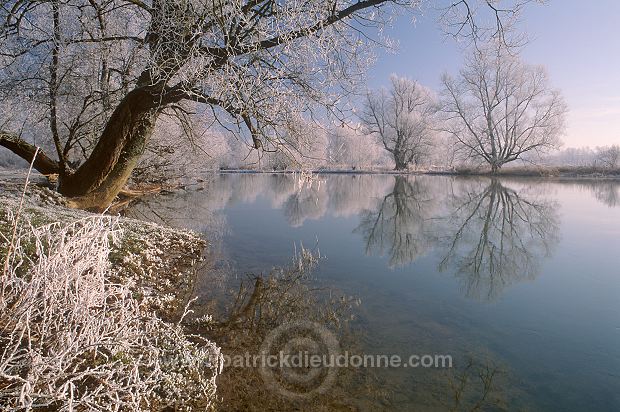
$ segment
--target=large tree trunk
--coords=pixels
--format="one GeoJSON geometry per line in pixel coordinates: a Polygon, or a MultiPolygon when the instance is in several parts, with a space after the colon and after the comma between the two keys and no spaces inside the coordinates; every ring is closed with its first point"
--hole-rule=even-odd
{"type": "MultiPolygon", "coordinates": [[[[158,98],[161,94],[145,88],[136,88],[125,96],[111,116],[89,158],[74,172],[70,170],[63,171],[58,162],[51,159],[44,153],[39,151],[33,164],[34,168],[43,174],[59,174],[59,192],[69,198],[71,206],[97,211],[103,211],[110,205],[125,185],[141,156],[151,135],[163,102],[158,98]]],[[[37,148],[11,133],[0,131],[0,144],[31,163],[37,148]]]]}
{"type": "Polygon", "coordinates": [[[126,183],[141,156],[152,133],[159,111],[160,106],[151,93],[142,89],[136,89],[129,93],[116,108],[109,120],[97,144],[88,159],[74,173],[59,177],[59,192],[71,198],[72,205],[82,208],[100,211],[109,206],[126,183]]]}
{"type": "Polygon", "coordinates": [[[408,165],[407,166],[407,162],[403,161],[400,157],[401,156],[395,156],[395,170],[398,171],[406,170],[408,165]]]}

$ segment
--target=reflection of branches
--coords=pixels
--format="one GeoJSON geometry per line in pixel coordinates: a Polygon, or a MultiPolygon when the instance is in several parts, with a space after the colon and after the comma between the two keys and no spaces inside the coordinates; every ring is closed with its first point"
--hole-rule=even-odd
{"type": "Polygon", "coordinates": [[[620,207],[620,180],[616,179],[579,179],[577,180],[562,182],[562,186],[574,188],[590,193],[598,201],[609,207],[620,207]]]}
{"type": "Polygon", "coordinates": [[[289,224],[294,227],[298,227],[302,226],[305,220],[309,218],[313,218],[317,219],[323,216],[327,211],[328,195],[324,185],[315,184],[311,184],[303,187],[291,194],[291,195],[284,204],[283,210],[289,224]]]}
{"type": "Polygon", "coordinates": [[[613,207],[620,206],[620,183],[617,181],[612,181],[610,182],[603,182],[591,185],[591,189],[594,194],[595,198],[609,207],[613,207]]]}
{"type": "MultiPolygon", "coordinates": [[[[302,321],[315,322],[334,331],[343,332],[343,327],[350,318],[353,306],[360,304],[357,299],[338,295],[335,291],[317,287],[314,280],[310,278],[310,273],[317,263],[315,256],[310,252],[302,248],[301,254],[289,266],[274,269],[266,276],[250,276],[239,284],[232,293],[232,299],[225,298],[230,303],[223,319],[210,322],[205,326],[199,322],[195,324],[196,332],[209,336],[220,344],[224,353],[233,359],[247,354],[256,355],[260,353],[261,347],[268,334],[281,325],[302,321]]],[[[285,410],[333,410],[332,405],[344,399],[342,386],[336,386],[322,396],[304,401],[287,399],[266,388],[259,371],[256,367],[225,367],[218,380],[218,395],[222,398],[217,410],[268,410],[272,411],[285,410]]],[[[343,385],[343,380],[339,378],[339,385],[343,385]]],[[[200,312],[194,316],[200,317],[200,312]]]]}
{"type": "Polygon", "coordinates": [[[537,274],[538,261],[541,256],[549,255],[550,249],[557,241],[558,226],[555,203],[537,199],[531,200],[504,186],[497,180],[493,180],[483,191],[468,191],[463,195],[453,195],[453,199],[456,203],[450,222],[453,234],[448,236],[448,250],[440,265],[442,270],[451,264],[456,266],[457,275],[463,279],[467,295],[481,297],[490,300],[498,296],[505,287],[516,281],[534,278],[537,274]]]}
{"type": "Polygon", "coordinates": [[[401,176],[396,176],[392,192],[386,195],[376,210],[367,211],[362,215],[360,224],[356,230],[362,234],[366,242],[366,254],[386,254],[390,256],[389,263],[391,267],[403,265],[412,262],[427,251],[429,244],[426,213],[429,212],[428,204],[429,200],[427,187],[418,179],[411,180],[401,176]]]}
{"type": "Polygon", "coordinates": [[[504,381],[506,373],[494,362],[486,359],[479,359],[469,356],[462,367],[449,370],[447,374],[448,388],[444,396],[438,398],[445,411],[465,411],[472,412],[484,410],[506,410],[504,399],[504,381]]]}
{"type": "Polygon", "coordinates": [[[388,175],[345,175],[334,175],[329,177],[326,182],[327,191],[329,196],[329,212],[335,216],[342,217],[357,216],[363,211],[377,207],[377,202],[384,197],[387,192],[393,189],[393,177],[388,175]]]}
{"type": "Polygon", "coordinates": [[[125,216],[140,220],[153,222],[182,229],[190,229],[208,236],[209,241],[213,241],[215,238],[220,239],[225,229],[225,216],[209,204],[209,197],[213,196],[211,191],[187,191],[183,190],[168,194],[151,197],[139,200],[123,212],[125,216]],[[180,209],[184,213],[179,213],[180,209]]]}

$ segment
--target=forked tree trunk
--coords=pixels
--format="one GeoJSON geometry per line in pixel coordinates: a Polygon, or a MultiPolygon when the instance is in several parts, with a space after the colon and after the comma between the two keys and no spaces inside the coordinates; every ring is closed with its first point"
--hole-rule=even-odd
{"type": "MultiPolygon", "coordinates": [[[[158,116],[162,107],[162,101],[158,98],[161,94],[145,88],[136,88],[125,96],[113,112],[89,158],[75,171],[68,170],[64,171],[59,162],[53,160],[39,150],[32,166],[43,174],[59,174],[58,192],[68,197],[70,206],[97,211],[103,211],[110,205],[125,185],[141,156],[152,133],[158,116]]],[[[0,131],[0,144],[24,159],[31,162],[37,150],[36,146],[30,144],[11,133],[0,131]]]]}
{"type": "Polygon", "coordinates": [[[100,211],[109,206],[126,183],[140,158],[151,135],[159,112],[158,106],[151,93],[140,89],[136,89],[129,93],[116,108],[105,127],[99,140],[90,156],[74,173],[59,177],[59,193],[71,198],[72,205],[76,207],[100,211]]]}

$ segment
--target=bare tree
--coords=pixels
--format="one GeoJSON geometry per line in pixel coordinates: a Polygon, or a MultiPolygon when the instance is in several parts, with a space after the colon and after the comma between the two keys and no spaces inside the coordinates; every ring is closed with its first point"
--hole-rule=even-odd
{"type": "Polygon", "coordinates": [[[550,88],[548,75],[543,67],[526,64],[501,45],[475,51],[467,60],[465,65],[456,79],[448,75],[443,75],[442,110],[446,117],[442,130],[453,137],[460,155],[464,158],[487,163],[494,174],[505,164],[522,158],[526,154],[538,154],[548,149],[558,147],[560,143],[559,138],[564,129],[564,119],[567,108],[560,91],[550,88]]]}
{"type": "MultiPolygon", "coordinates": [[[[341,116],[343,97],[351,92],[363,74],[371,56],[368,35],[385,24],[400,6],[418,7],[422,0],[179,0],[138,0],[16,1],[0,2],[0,99],[7,108],[0,113],[0,143],[30,161],[36,149],[24,141],[48,136],[56,152],[56,159],[41,154],[34,164],[42,173],[59,173],[59,191],[72,199],[77,206],[100,209],[109,204],[127,181],[162,116],[180,119],[188,125],[193,113],[209,114],[210,121],[238,134],[257,150],[279,150],[284,144],[281,127],[302,114],[312,118],[315,109],[341,116]]],[[[468,32],[478,33],[469,2],[435,1],[449,10],[458,9],[468,32]]],[[[515,2],[524,3],[529,0],[507,0],[501,14],[510,15],[515,2]]],[[[495,6],[496,2],[469,0],[487,6],[495,6]]]]}
{"type": "Polygon", "coordinates": [[[613,145],[606,147],[598,147],[596,150],[596,155],[595,164],[607,168],[612,169],[620,166],[620,145],[613,145]]]}
{"type": "Polygon", "coordinates": [[[404,170],[412,163],[417,165],[428,154],[433,143],[434,133],[432,126],[432,120],[436,110],[436,104],[432,92],[427,88],[412,80],[393,75],[390,79],[391,83],[390,90],[371,91],[367,92],[365,109],[361,118],[369,134],[373,134],[377,136],[385,148],[394,158],[396,170],[404,170]]]}

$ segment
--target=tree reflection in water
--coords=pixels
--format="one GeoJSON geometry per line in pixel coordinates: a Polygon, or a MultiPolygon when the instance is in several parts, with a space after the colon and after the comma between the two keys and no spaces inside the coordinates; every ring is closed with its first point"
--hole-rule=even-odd
{"type": "MultiPolygon", "coordinates": [[[[181,224],[205,232],[211,241],[218,240],[225,231],[224,214],[215,212],[240,201],[251,202],[261,193],[271,199],[272,207],[281,209],[291,226],[300,226],[308,219],[319,219],[327,215],[344,216],[359,215],[360,222],[354,231],[364,237],[366,254],[386,256],[390,268],[403,267],[432,252],[439,255],[439,271],[453,272],[461,280],[466,296],[490,300],[497,298],[509,284],[537,277],[541,259],[550,254],[558,240],[557,204],[540,194],[524,188],[515,191],[512,180],[509,186],[499,180],[430,178],[425,176],[334,176],[300,187],[292,175],[225,175],[213,180],[205,191],[178,195],[169,201],[152,200],[150,210],[142,206],[134,209],[134,214],[157,215],[153,220],[179,225],[178,209],[184,209],[184,218],[181,224]],[[168,201],[171,212],[166,214],[168,201]]],[[[590,184],[582,183],[584,187],[594,193],[598,199],[611,207],[618,203],[618,183],[590,184]]],[[[220,242],[214,241],[211,250],[220,242]]]]}
{"type": "MultiPolygon", "coordinates": [[[[236,367],[228,365],[218,379],[218,391],[220,399],[217,409],[223,411],[281,411],[285,410],[318,411],[421,410],[480,411],[488,410],[506,411],[506,399],[511,396],[507,383],[508,373],[489,358],[479,355],[468,355],[455,361],[455,367],[447,369],[431,369],[416,371],[415,375],[423,380],[414,391],[402,384],[411,378],[411,372],[406,369],[337,368],[336,381],[323,392],[299,399],[290,399],[266,384],[258,368],[236,367]]],[[[309,275],[316,261],[306,255],[288,267],[274,269],[268,276],[249,276],[239,287],[224,314],[206,323],[190,321],[192,331],[217,341],[226,355],[233,357],[259,353],[268,336],[281,325],[298,322],[313,322],[336,333],[341,353],[345,351],[351,355],[367,353],[362,345],[363,335],[372,331],[358,331],[350,322],[362,302],[355,298],[344,296],[331,289],[320,288],[309,275]]],[[[315,374],[302,368],[300,375],[307,374],[311,379],[296,386],[297,382],[281,382],[290,389],[303,393],[321,382],[327,372],[323,370],[315,374]]],[[[319,339],[302,331],[295,331],[276,348],[285,351],[288,344],[309,339],[319,344],[310,353],[326,354],[319,339]]],[[[198,312],[193,319],[201,318],[198,312]]]]}
{"type": "Polygon", "coordinates": [[[589,192],[601,203],[609,207],[620,207],[620,180],[617,179],[585,181],[581,181],[566,183],[569,185],[575,185],[580,188],[584,189],[589,192]]]}
{"type": "Polygon", "coordinates": [[[431,187],[428,178],[395,176],[393,188],[374,209],[362,212],[359,225],[354,231],[362,235],[365,241],[367,254],[387,256],[389,267],[407,266],[434,249],[440,254],[439,271],[453,271],[462,282],[467,297],[492,300],[498,297],[506,287],[513,283],[536,278],[542,258],[548,256],[558,241],[559,224],[556,203],[528,190],[518,191],[502,184],[499,180],[456,180],[445,192],[431,187]]]}
{"type": "Polygon", "coordinates": [[[433,203],[430,190],[425,180],[417,178],[408,178],[401,176],[395,176],[394,185],[392,191],[384,196],[377,209],[364,211],[361,215],[360,223],[355,231],[364,237],[366,244],[366,253],[370,255],[387,255],[390,267],[402,266],[411,263],[430,250],[432,236],[431,232],[430,221],[433,203]]]}
{"type": "Polygon", "coordinates": [[[538,274],[541,259],[549,256],[559,239],[559,223],[556,203],[534,194],[520,193],[502,184],[499,180],[494,179],[484,188],[477,182],[472,185],[459,185],[460,190],[451,194],[450,199],[452,212],[446,220],[447,231],[441,242],[446,250],[440,265],[441,270],[452,269],[461,281],[468,297],[492,300],[498,297],[507,286],[517,282],[534,279],[538,274]]]}
{"type": "MultiPolygon", "coordinates": [[[[203,191],[178,195],[169,200],[162,198],[150,203],[152,210],[143,206],[135,210],[157,221],[196,229],[211,236],[205,276],[199,277],[196,289],[203,295],[196,306],[196,319],[207,313],[217,313],[212,322],[191,324],[192,330],[216,340],[228,355],[258,352],[267,335],[281,324],[300,320],[316,322],[337,333],[341,348],[352,353],[365,353],[363,334],[370,332],[357,330],[348,322],[358,301],[319,282],[296,264],[284,269],[276,269],[263,276],[250,276],[240,282],[233,279],[222,245],[222,235],[213,237],[213,229],[224,234],[226,222],[222,213],[212,213],[238,202],[253,202],[259,194],[265,194],[275,208],[281,209],[290,225],[296,226],[328,214],[336,216],[361,216],[355,232],[365,239],[367,254],[387,255],[389,267],[407,266],[425,255],[436,257],[440,270],[454,272],[461,281],[467,296],[494,300],[510,284],[535,277],[542,258],[550,253],[558,239],[557,205],[542,196],[527,190],[516,190],[497,180],[462,179],[392,176],[331,176],[322,183],[298,187],[292,176],[230,176],[216,179],[203,191]],[[219,268],[222,282],[214,282],[213,273],[219,268]],[[184,210],[184,216],[179,216],[178,210],[184,210]]],[[[414,406],[419,410],[506,410],[506,399],[515,397],[507,390],[506,375],[492,361],[476,355],[468,361],[460,359],[453,370],[420,372],[416,388],[406,387],[407,377],[404,371],[341,369],[336,382],[326,394],[307,400],[290,400],[266,388],[257,368],[227,368],[220,379],[221,410],[357,410],[400,409],[414,406]]]]}
{"type": "MultiPolygon", "coordinates": [[[[290,329],[286,336],[279,336],[269,354],[282,352],[295,355],[302,351],[327,357],[330,353],[320,333],[323,329],[332,332],[337,338],[339,347],[352,353],[362,353],[358,339],[349,326],[355,307],[362,303],[357,298],[339,293],[332,288],[321,288],[310,274],[318,260],[305,250],[288,266],[273,269],[268,275],[246,277],[235,290],[231,288],[226,311],[207,322],[194,322],[192,328],[194,332],[215,340],[222,348],[222,352],[233,359],[232,364],[228,365],[218,379],[218,393],[221,398],[217,409],[223,411],[280,411],[284,410],[343,411],[360,410],[356,404],[361,399],[369,401],[376,397],[365,381],[369,379],[367,371],[339,369],[333,373],[335,380],[329,383],[324,392],[314,393],[331,374],[330,368],[307,369],[294,367],[288,376],[285,368],[277,369],[277,388],[273,388],[265,380],[259,367],[237,367],[235,359],[260,354],[269,335],[281,326],[295,324],[310,325],[309,330],[302,327],[290,329]],[[279,388],[285,388],[286,392],[300,393],[300,398],[285,397],[279,388]],[[300,379],[288,379],[293,374],[300,379]],[[311,325],[318,325],[316,330],[311,325]]],[[[196,312],[194,319],[200,320],[201,314],[196,312]]]]}

